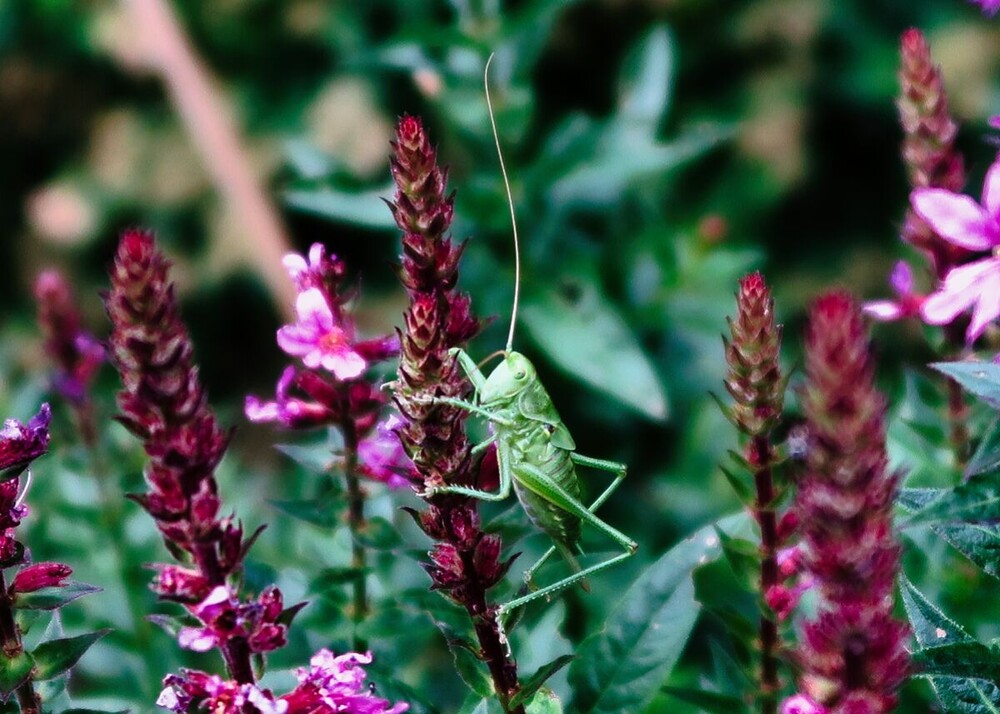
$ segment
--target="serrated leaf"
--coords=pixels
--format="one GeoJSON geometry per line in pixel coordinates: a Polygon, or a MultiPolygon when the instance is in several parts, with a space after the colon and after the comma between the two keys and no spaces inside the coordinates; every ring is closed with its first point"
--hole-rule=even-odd
{"type": "Polygon", "coordinates": [[[555,365],[580,381],[654,420],[663,422],[668,412],[666,393],[649,359],[615,307],[590,286],[579,284],[573,286],[574,295],[550,293],[533,299],[525,304],[522,313],[524,323],[534,340],[555,365]]]}
{"type": "Polygon", "coordinates": [[[35,679],[43,681],[58,676],[69,670],[91,646],[112,630],[108,628],[72,637],[46,641],[38,645],[32,652],[36,667],[35,679]]]}
{"type": "Polygon", "coordinates": [[[34,660],[29,652],[22,652],[16,656],[9,658],[0,656],[0,697],[4,701],[26,680],[31,673],[34,666],[34,660]]]}
{"type": "Polygon", "coordinates": [[[983,473],[1000,469],[1000,417],[996,417],[992,422],[966,467],[965,474],[967,478],[983,473]]]}
{"type": "Polygon", "coordinates": [[[713,525],[702,529],[673,548],[647,568],[629,588],[610,614],[603,628],[586,639],[577,650],[577,658],[570,666],[568,677],[575,695],[570,710],[584,714],[615,714],[641,711],[655,695],[677,662],[698,617],[700,606],[694,597],[693,570],[702,564],[721,556],[721,547],[713,525]]]}
{"type": "Polygon", "coordinates": [[[492,681],[484,664],[475,653],[476,647],[472,642],[458,634],[451,626],[443,622],[435,620],[435,624],[444,636],[449,649],[452,654],[456,670],[459,675],[474,694],[485,699],[490,699],[494,697],[492,681]]]}
{"type": "Polygon", "coordinates": [[[1000,525],[994,524],[950,524],[932,526],[932,530],[936,533],[986,573],[994,577],[1000,578],[1000,525]]]}
{"type": "Polygon", "coordinates": [[[942,522],[986,522],[1000,520],[1000,474],[990,473],[977,475],[951,489],[944,490],[940,496],[913,514],[904,521],[904,526],[942,522]]]}
{"type": "MultiPolygon", "coordinates": [[[[948,617],[929,601],[905,576],[901,576],[900,581],[903,603],[916,640],[922,649],[938,646],[978,644],[962,627],[948,617]]],[[[951,714],[1000,714],[1000,689],[993,683],[980,679],[969,677],[939,676],[925,675],[945,711],[951,714]]]]}
{"type": "Polygon", "coordinates": [[[12,604],[15,609],[42,610],[53,610],[86,595],[102,591],[99,587],[76,581],[67,581],[63,587],[49,587],[26,593],[16,593],[12,604]]]}
{"type": "Polygon", "coordinates": [[[955,380],[967,391],[996,408],[1000,408],[1000,365],[989,362],[947,362],[945,363],[934,363],[930,366],[955,380]]]}
{"type": "Polygon", "coordinates": [[[912,660],[917,667],[919,676],[945,676],[961,678],[974,678],[1000,681],[1000,649],[974,642],[955,642],[937,646],[921,648],[913,653],[912,660]]]}
{"type": "Polygon", "coordinates": [[[709,691],[687,688],[665,686],[660,690],[696,707],[701,711],[711,714],[735,714],[739,712],[745,712],[747,708],[746,703],[740,698],[709,691]]]}
{"type": "Polygon", "coordinates": [[[563,655],[542,666],[521,686],[521,690],[510,700],[510,708],[514,708],[535,695],[546,681],[574,659],[574,655],[563,655]]]}

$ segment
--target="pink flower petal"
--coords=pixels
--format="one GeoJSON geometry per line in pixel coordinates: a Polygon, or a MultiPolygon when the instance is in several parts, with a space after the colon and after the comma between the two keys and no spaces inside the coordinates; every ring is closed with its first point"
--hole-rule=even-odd
{"type": "Polygon", "coordinates": [[[296,313],[301,323],[312,324],[317,326],[324,331],[329,331],[335,326],[333,314],[322,291],[317,288],[311,288],[299,293],[296,302],[296,313]]]}
{"type": "Polygon", "coordinates": [[[348,348],[344,348],[336,352],[326,354],[321,361],[324,368],[334,373],[338,379],[343,380],[351,379],[360,376],[365,370],[367,365],[364,359],[354,351],[348,348]]]}
{"type": "Polygon", "coordinates": [[[247,396],[245,401],[244,410],[245,415],[248,420],[254,423],[258,423],[276,421],[280,420],[280,414],[279,405],[275,402],[265,402],[253,396],[247,396]]]}
{"type": "Polygon", "coordinates": [[[310,248],[308,256],[309,256],[309,263],[311,267],[316,268],[322,267],[325,256],[325,248],[323,244],[316,242],[310,248]]]}
{"type": "Polygon", "coordinates": [[[894,321],[900,319],[903,314],[903,310],[898,302],[887,300],[865,302],[863,306],[863,312],[875,319],[881,321],[894,321]]]}
{"type": "Polygon", "coordinates": [[[317,341],[317,335],[310,331],[304,329],[298,325],[286,325],[278,330],[277,335],[277,342],[279,346],[283,351],[292,356],[301,356],[314,349],[317,341]]]}
{"type": "Polygon", "coordinates": [[[979,297],[966,335],[967,341],[971,345],[985,330],[988,325],[1000,316],[1000,263],[996,269],[982,280],[979,284],[980,288],[979,297]]]}
{"type": "Polygon", "coordinates": [[[988,250],[994,246],[997,236],[991,235],[989,228],[989,217],[981,206],[968,196],[953,193],[943,189],[917,189],[911,195],[911,202],[916,213],[922,218],[943,238],[956,245],[972,250],[988,250]]]}
{"type": "Polygon", "coordinates": [[[987,258],[952,270],[948,273],[943,284],[937,292],[929,296],[921,308],[922,318],[929,324],[948,324],[959,314],[979,300],[981,288],[980,281],[996,269],[996,258],[987,258]]]}
{"type": "Polygon", "coordinates": [[[983,205],[994,221],[1000,220],[1000,158],[992,164],[984,180],[983,199],[983,205]]]}
{"type": "Polygon", "coordinates": [[[297,281],[300,275],[308,271],[308,266],[305,259],[301,255],[294,253],[289,253],[284,256],[282,260],[283,267],[284,267],[293,281],[297,281]]]}

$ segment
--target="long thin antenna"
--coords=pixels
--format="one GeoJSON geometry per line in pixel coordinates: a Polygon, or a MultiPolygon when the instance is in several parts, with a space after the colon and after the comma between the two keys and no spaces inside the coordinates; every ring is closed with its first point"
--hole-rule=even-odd
{"type": "Polygon", "coordinates": [[[484,71],[484,86],[490,121],[509,207],[512,226],[515,260],[515,281],[512,314],[505,352],[510,352],[512,348],[519,303],[521,278],[521,268],[519,244],[515,212],[511,189],[500,145],[489,88],[489,67],[496,53],[491,53],[486,63],[484,71]]]}

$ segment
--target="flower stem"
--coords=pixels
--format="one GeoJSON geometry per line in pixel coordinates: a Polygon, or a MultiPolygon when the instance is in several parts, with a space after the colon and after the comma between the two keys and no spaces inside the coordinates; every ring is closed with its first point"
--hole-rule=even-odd
{"type": "MultiPolygon", "coordinates": [[[[751,443],[753,462],[760,464],[754,474],[756,494],[755,513],[761,532],[760,551],[762,556],[760,582],[762,596],[780,583],[778,570],[777,553],[779,544],[776,514],[774,508],[775,493],[772,473],[773,451],[767,435],[755,437],[751,443]]],[[[761,654],[760,685],[760,714],[775,714],[777,710],[778,695],[780,684],[778,673],[779,661],[777,655],[780,644],[778,625],[773,613],[762,609],[759,627],[761,654]]]]}
{"type": "MultiPolygon", "coordinates": [[[[15,657],[24,652],[19,630],[14,619],[13,610],[10,599],[7,595],[7,587],[3,571],[0,570],[0,627],[0,638],[2,638],[2,655],[8,657],[15,657]]],[[[34,689],[32,677],[30,673],[26,680],[17,687],[15,694],[22,714],[41,714],[41,701],[34,689]]]]}
{"type": "MultiPolygon", "coordinates": [[[[247,683],[252,684],[256,682],[251,661],[251,653],[245,638],[241,637],[230,637],[220,648],[228,673],[233,680],[241,684],[247,683]]],[[[226,583],[218,559],[218,554],[213,543],[196,545],[194,557],[199,570],[213,585],[220,585],[226,583]]]]}
{"type": "Polygon", "coordinates": [[[358,635],[357,629],[363,622],[369,611],[366,579],[367,561],[365,548],[359,538],[366,525],[364,512],[365,496],[357,471],[358,461],[357,453],[358,441],[356,426],[351,418],[345,416],[340,426],[344,439],[344,469],[348,494],[348,525],[351,533],[352,545],[352,557],[351,566],[358,573],[353,580],[353,600],[352,617],[355,626],[354,639],[354,651],[365,651],[367,647],[366,639],[358,635]]]}

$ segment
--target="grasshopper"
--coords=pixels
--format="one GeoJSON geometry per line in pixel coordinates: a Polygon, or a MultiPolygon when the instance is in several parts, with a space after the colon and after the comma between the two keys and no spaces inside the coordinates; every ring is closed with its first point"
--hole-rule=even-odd
{"type": "Polygon", "coordinates": [[[476,454],[496,443],[500,478],[497,492],[461,486],[446,485],[428,489],[427,495],[451,493],[488,501],[503,501],[513,490],[532,523],[551,538],[554,544],[524,574],[525,588],[513,599],[499,607],[499,620],[502,628],[505,614],[539,598],[547,597],[578,582],[586,586],[585,578],[625,560],[637,551],[637,543],[596,516],[595,510],[610,497],[626,476],[626,465],[577,454],[575,443],[529,359],[512,348],[519,300],[520,276],[520,255],[513,199],[502,155],[488,87],[489,60],[484,81],[490,120],[510,210],[515,251],[515,286],[510,329],[502,360],[487,377],[468,353],[458,348],[451,350],[475,390],[471,401],[452,398],[436,398],[435,402],[454,406],[484,417],[491,425],[491,436],[471,450],[476,454]],[[574,556],[581,551],[579,542],[582,523],[587,523],[606,535],[622,547],[623,553],[582,569],[574,556]],[[582,502],[577,465],[614,473],[614,481],[588,506],[582,502]],[[540,588],[534,586],[534,574],[557,550],[575,572],[562,580],[540,588]]]}

